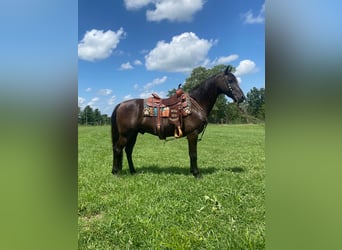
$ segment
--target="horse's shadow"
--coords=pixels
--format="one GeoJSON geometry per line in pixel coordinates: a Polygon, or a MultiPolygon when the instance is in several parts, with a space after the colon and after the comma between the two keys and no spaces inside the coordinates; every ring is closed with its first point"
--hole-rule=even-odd
{"type": "MultiPolygon", "coordinates": [[[[137,174],[143,173],[164,174],[185,175],[192,175],[189,168],[176,166],[159,166],[155,164],[151,164],[153,165],[142,166],[137,169],[137,174]]],[[[245,172],[245,169],[241,167],[229,167],[225,168],[211,167],[203,167],[199,169],[201,174],[208,175],[213,174],[219,171],[228,171],[234,173],[238,173],[245,172]]]]}

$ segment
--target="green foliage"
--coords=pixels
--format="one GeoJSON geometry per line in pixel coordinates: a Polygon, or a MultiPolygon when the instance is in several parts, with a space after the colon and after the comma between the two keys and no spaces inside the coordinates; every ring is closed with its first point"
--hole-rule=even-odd
{"type": "Polygon", "coordinates": [[[221,65],[214,66],[213,68],[209,69],[207,69],[203,67],[198,67],[194,69],[193,70],[190,76],[187,78],[183,87],[185,91],[189,91],[191,89],[195,87],[208,78],[221,72],[226,68],[226,65],[221,64],[221,65]]]}
{"type": "Polygon", "coordinates": [[[84,108],[83,112],[78,106],[78,124],[85,125],[101,125],[110,124],[110,119],[106,114],[102,115],[100,111],[97,109],[95,109],[95,111],[88,105],[84,108]]]}
{"type": "Polygon", "coordinates": [[[247,110],[249,113],[250,114],[260,119],[265,119],[265,89],[263,88],[258,89],[255,87],[254,87],[246,94],[248,106],[247,110]]]}
{"type": "Polygon", "coordinates": [[[246,119],[246,117],[242,116],[242,112],[239,110],[238,106],[234,103],[228,103],[226,107],[226,117],[229,119],[225,122],[228,123],[238,124],[241,123],[248,123],[248,121],[246,119]]]}
{"type": "Polygon", "coordinates": [[[127,161],[124,157],[123,173],[119,178],[111,175],[112,152],[109,126],[87,127],[79,127],[78,148],[79,152],[78,163],[79,169],[78,184],[78,224],[79,230],[78,241],[79,249],[265,249],[265,180],[264,125],[209,125],[203,138],[198,147],[198,161],[199,167],[204,176],[200,181],[196,179],[189,173],[189,160],[186,139],[179,139],[165,143],[154,136],[147,134],[139,135],[132,155],[138,172],[134,177],[129,174],[127,161]]]}

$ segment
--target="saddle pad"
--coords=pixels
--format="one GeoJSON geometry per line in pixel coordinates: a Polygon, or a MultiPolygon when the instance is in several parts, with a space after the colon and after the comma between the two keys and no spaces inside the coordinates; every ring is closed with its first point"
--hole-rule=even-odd
{"type": "Polygon", "coordinates": [[[144,107],[143,112],[144,116],[157,117],[158,115],[158,107],[160,113],[160,117],[167,118],[169,117],[175,119],[179,111],[181,111],[182,116],[186,116],[190,114],[191,114],[191,103],[190,98],[188,94],[186,94],[184,99],[182,99],[181,106],[181,110],[179,110],[179,106],[175,105],[171,106],[173,107],[166,106],[163,104],[159,104],[159,107],[154,105],[152,106],[151,107],[150,100],[151,99],[144,99],[144,107]]]}
{"type": "MultiPolygon", "coordinates": [[[[146,105],[145,104],[143,112],[144,116],[158,117],[158,107],[153,107],[146,105]]],[[[168,107],[160,107],[160,117],[169,117],[170,115],[170,108],[168,107]]]]}

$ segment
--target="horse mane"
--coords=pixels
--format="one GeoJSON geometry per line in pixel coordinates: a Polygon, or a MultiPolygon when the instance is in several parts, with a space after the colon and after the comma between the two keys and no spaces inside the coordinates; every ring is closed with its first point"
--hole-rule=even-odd
{"type": "Polygon", "coordinates": [[[197,100],[198,100],[200,96],[203,96],[203,94],[207,93],[210,86],[212,82],[213,81],[220,75],[222,75],[222,73],[218,73],[218,74],[211,76],[205,80],[201,82],[201,83],[189,90],[189,95],[193,98],[197,100]]]}

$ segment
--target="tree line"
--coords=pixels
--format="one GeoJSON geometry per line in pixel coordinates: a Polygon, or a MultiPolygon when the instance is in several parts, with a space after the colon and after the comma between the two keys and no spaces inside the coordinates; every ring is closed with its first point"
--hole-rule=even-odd
{"type": "Polygon", "coordinates": [[[110,124],[110,116],[109,118],[107,114],[101,114],[101,112],[97,109],[93,110],[91,106],[87,105],[82,111],[80,107],[78,107],[78,124],[85,125],[105,125],[110,124]]]}
{"type": "MultiPolygon", "coordinates": [[[[246,95],[246,101],[238,106],[234,103],[228,101],[225,95],[220,95],[217,100],[208,118],[209,123],[227,123],[231,124],[242,123],[259,123],[265,121],[265,88],[259,88],[253,87],[246,95]]],[[[184,91],[188,91],[196,86],[211,76],[222,72],[226,67],[226,65],[218,65],[210,69],[203,67],[194,68],[191,74],[186,80],[182,87],[184,91]]],[[[110,118],[107,114],[102,115],[98,109],[93,110],[89,105],[82,110],[78,106],[78,123],[84,125],[103,125],[110,124],[110,118]]],[[[168,90],[168,96],[175,94],[176,89],[168,90]]]]}

